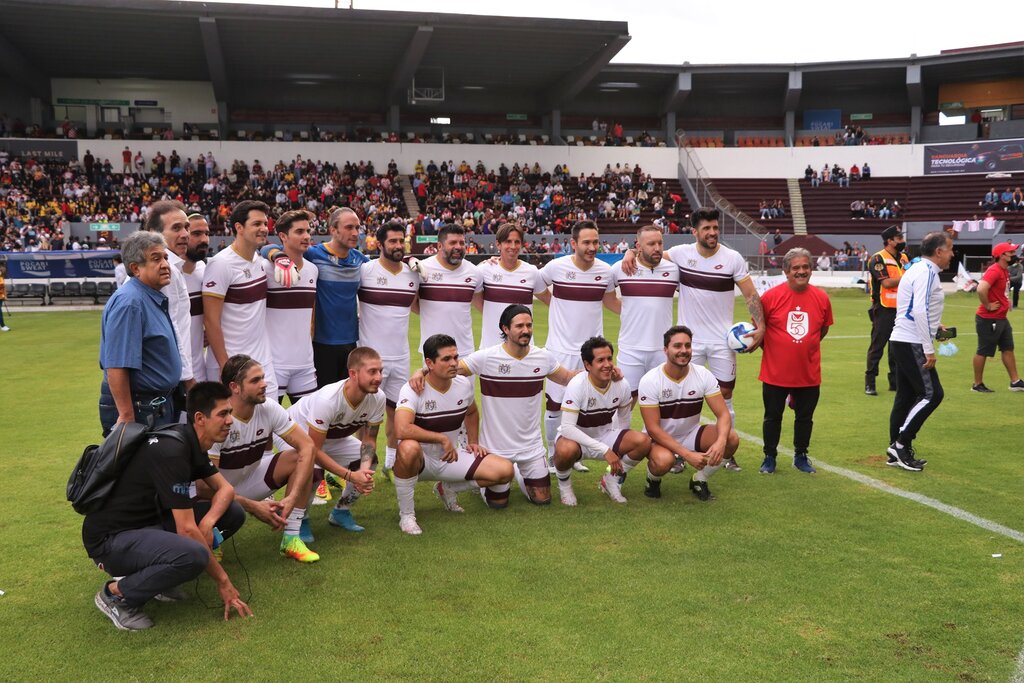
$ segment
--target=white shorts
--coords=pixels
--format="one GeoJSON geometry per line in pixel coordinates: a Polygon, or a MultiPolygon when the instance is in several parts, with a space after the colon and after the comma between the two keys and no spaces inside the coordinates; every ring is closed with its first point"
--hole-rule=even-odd
{"type": "Polygon", "coordinates": [[[423,467],[418,476],[419,480],[450,482],[455,482],[472,480],[477,469],[485,456],[478,456],[466,450],[457,448],[458,458],[455,462],[445,462],[439,458],[423,455],[423,467]]]}
{"type": "MultiPolygon", "coordinates": [[[[349,465],[354,462],[358,464],[361,458],[361,448],[362,442],[354,436],[349,436],[337,439],[326,439],[322,448],[323,452],[341,466],[351,469],[349,465]]],[[[278,452],[282,452],[291,448],[288,444],[275,434],[274,439],[274,445],[278,452]]]]}
{"type": "MultiPolygon", "coordinates": [[[[548,378],[545,389],[546,399],[545,411],[556,412],[560,411],[560,407],[564,396],[565,386],[556,383],[548,378]]],[[[583,362],[579,353],[571,354],[565,354],[549,351],[559,365],[569,370],[583,370],[583,362]]]]}
{"type": "Polygon", "coordinates": [[[727,384],[729,389],[735,383],[736,375],[736,353],[724,345],[705,345],[694,343],[692,349],[691,363],[702,366],[706,366],[721,384],[727,384]]]}
{"type": "Polygon", "coordinates": [[[283,397],[286,393],[297,399],[318,389],[315,368],[311,366],[306,368],[282,368],[276,369],[276,378],[278,386],[277,397],[283,397]]]}
{"type": "Polygon", "coordinates": [[[669,434],[686,449],[697,452],[701,452],[700,445],[700,438],[704,430],[711,425],[698,424],[680,438],[674,433],[669,434]]]}
{"type": "Polygon", "coordinates": [[[279,456],[278,454],[265,455],[257,462],[240,469],[219,469],[224,478],[235,488],[235,494],[256,501],[262,500],[283,487],[286,482],[276,482],[273,477],[274,467],[279,456]]]}
{"type": "MultiPolygon", "coordinates": [[[[265,373],[265,380],[267,384],[266,393],[268,397],[278,397],[278,384],[276,371],[272,361],[265,363],[260,363],[265,373]]],[[[211,381],[221,382],[221,369],[218,365],[214,353],[208,349],[206,354],[207,370],[207,378],[211,381]]]]}
{"type": "Polygon", "coordinates": [[[388,406],[392,408],[396,406],[401,388],[409,381],[410,373],[410,356],[402,359],[388,359],[383,361],[382,380],[379,391],[383,392],[388,406]]]}
{"type": "Polygon", "coordinates": [[[665,355],[663,350],[648,351],[620,348],[618,353],[617,364],[628,383],[632,392],[637,392],[640,379],[649,371],[665,362],[665,355]]]}
{"type": "Polygon", "coordinates": [[[524,479],[529,484],[530,480],[543,481],[543,483],[530,484],[534,486],[543,486],[551,484],[546,459],[547,452],[542,443],[520,452],[507,455],[498,453],[494,454],[512,462],[517,466],[524,479]]]}
{"type": "MultiPolygon", "coordinates": [[[[605,449],[598,453],[592,452],[580,445],[583,459],[603,460],[606,452],[610,449],[617,454],[620,454],[621,442],[628,430],[610,426],[597,435],[593,437],[603,445],[605,449]]],[[[561,429],[559,429],[559,438],[566,438],[561,433],[561,429]]]]}

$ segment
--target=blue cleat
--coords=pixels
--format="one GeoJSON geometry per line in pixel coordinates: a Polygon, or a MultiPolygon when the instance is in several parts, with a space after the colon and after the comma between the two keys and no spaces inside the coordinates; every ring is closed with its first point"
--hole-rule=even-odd
{"type": "Polygon", "coordinates": [[[365,531],[364,527],[356,523],[353,518],[350,510],[334,508],[331,512],[329,518],[329,523],[334,526],[342,528],[348,531],[359,533],[365,531]]]}
{"type": "Polygon", "coordinates": [[[774,474],[776,467],[776,456],[765,456],[765,457],[759,471],[762,474],[774,474]]]}
{"type": "Polygon", "coordinates": [[[811,474],[816,473],[816,471],[811,464],[806,453],[799,453],[794,456],[793,466],[800,471],[806,473],[811,474]]]}

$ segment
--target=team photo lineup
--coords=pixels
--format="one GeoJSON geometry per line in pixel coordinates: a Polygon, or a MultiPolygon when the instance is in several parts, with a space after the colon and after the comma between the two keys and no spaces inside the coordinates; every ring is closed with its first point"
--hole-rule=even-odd
{"type": "MultiPolygon", "coordinates": [[[[140,630],[154,625],[142,609],[149,600],[183,600],[181,586],[205,571],[216,582],[226,616],[252,614],[220,563],[222,545],[249,517],[280,532],[279,555],[301,563],[317,562],[316,534],[365,531],[354,515],[360,497],[373,493],[378,468],[393,486],[401,532],[421,535],[415,509],[416,483],[426,481],[447,511],[463,512],[459,495],[479,495],[492,511],[511,505],[516,487],[531,505],[551,505],[553,474],[559,505],[577,506],[572,473],[600,467],[599,489],[616,505],[637,494],[661,499],[663,476],[687,473],[666,487],[665,495],[682,495],[685,487],[702,503],[714,499],[708,481],[720,468],[741,471],[732,395],[736,382],[736,353],[760,350],[764,409],[762,474],[774,474],[785,408],[794,410],[793,466],[801,473],[816,473],[808,454],[821,381],[821,342],[834,322],[828,295],[810,283],[813,257],[803,248],[790,249],[783,258],[785,281],[758,295],[743,256],[719,242],[718,210],[698,208],[690,217],[694,242],[665,250],[659,226],[640,226],[632,249],[612,266],[597,258],[601,236],[593,221],[579,221],[571,230],[571,252],[539,269],[520,259],[524,229],[510,222],[496,230],[497,255],[476,266],[467,261],[464,228],[449,223],[438,230],[436,254],[422,260],[407,258],[404,225],[388,222],[376,230],[380,256],[371,260],[358,250],[361,222],[354,210],[339,207],[328,216],[328,240],[313,245],[309,213],[292,209],[273,220],[269,206],[249,199],[234,205],[229,218],[235,241],[208,260],[209,224],[175,200],[153,202],[140,229],[120,245],[127,278],[104,307],[99,353],[104,375],[98,407],[107,450],[129,438],[147,437],[93,507],[75,506],[86,514],[81,535],[90,558],[111,576],[95,596],[96,605],[119,629],[140,630]],[[548,338],[543,348],[534,343],[533,299],[548,305],[548,338]],[[617,340],[603,337],[603,308],[622,318],[617,340]],[[331,487],[338,491],[325,521],[310,506],[331,487]],[[735,289],[742,297],[751,322],[734,324],[735,289]],[[411,349],[408,341],[413,312],[418,314],[422,348],[411,349]],[[479,344],[474,338],[472,307],[483,314],[479,344]],[[629,428],[637,405],[644,429],[629,428]],[[384,425],[386,448],[378,455],[378,434],[384,425]]],[[[901,336],[909,362],[897,367],[887,464],[913,472],[924,468],[911,446],[917,431],[941,399],[931,343],[941,320],[942,294],[929,274],[948,265],[953,239],[942,231],[927,235],[922,246],[920,295],[879,276],[875,289],[903,306],[901,320],[915,329],[901,336]],[[923,304],[924,336],[918,340],[912,314],[923,304]]]]}

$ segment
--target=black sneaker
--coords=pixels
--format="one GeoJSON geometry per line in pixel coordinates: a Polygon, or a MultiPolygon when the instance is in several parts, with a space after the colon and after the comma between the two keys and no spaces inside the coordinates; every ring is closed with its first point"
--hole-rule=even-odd
{"type": "Polygon", "coordinates": [[[877,391],[873,382],[865,385],[865,394],[871,396],[877,396],[877,391]]]}
{"type": "Polygon", "coordinates": [[[972,386],[971,391],[977,393],[994,393],[994,391],[986,386],[983,382],[972,386]]]}
{"type": "Polygon", "coordinates": [[[1017,381],[1010,384],[1009,386],[1009,390],[1015,392],[1024,392],[1024,379],[1018,379],[1017,381]]]}
{"type": "Polygon", "coordinates": [[[714,497],[710,491],[707,482],[691,479],[689,486],[692,493],[702,502],[707,502],[714,499],[714,497]]]}
{"type": "Polygon", "coordinates": [[[916,456],[916,452],[913,446],[907,446],[906,448],[913,462],[917,464],[923,468],[928,461],[923,459],[918,459],[916,456]]]}
{"type": "Polygon", "coordinates": [[[657,499],[661,497],[661,480],[653,481],[647,477],[644,492],[645,497],[657,499]]]}
{"type": "Polygon", "coordinates": [[[916,463],[907,448],[894,441],[887,449],[887,453],[890,457],[890,462],[888,464],[910,471],[921,471],[924,467],[916,463]]]}

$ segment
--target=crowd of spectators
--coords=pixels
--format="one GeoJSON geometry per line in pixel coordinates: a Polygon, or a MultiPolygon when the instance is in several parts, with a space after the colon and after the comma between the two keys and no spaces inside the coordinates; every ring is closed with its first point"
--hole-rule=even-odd
{"type": "MultiPolygon", "coordinates": [[[[0,150],[0,248],[7,250],[53,250],[73,247],[66,237],[66,222],[109,223],[142,222],[151,202],[162,199],[179,199],[190,212],[206,215],[213,235],[229,235],[227,220],[232,205],[244,199],[260,200],[273,207],[275,216],[290,209],[305,208],[314,215],[313,228],[320,234],[326,234],[326,217],[335,206],[353,207],[369,232],[388,220],[408,217],[396,162],[392,161],[384,173],[378,173],[371,163],[362,161],[341,165],[297,158],[265,165],[257,160],[251,166],[240,159],[224,166],[210,153],[183,159],[173,149],[168,157],[159,152],[148,160],[126,147],[118,164],[96,158],[88,150],[81,161],[60,162],[12,157],[0,150]]],[[[93,248],[89,241],[81,241],[82,248],[93,248]]],[[[111,238],[104,237],[106,245],[113,246],[111,238]]]]}
{"type": "Polygon", "coordinates": [[[758,204],[759,218],[762,220],[769,220],[786,216],[786,212],[785,205],[782,199],[771,200],[763,199],[758,204]]]}
{"type": "Polygon", "coordinates": [[[857,199],[850,203],[850,215],[851,219],[857,219],[861,220],[869,218],[875,218],[885,220],[898,220],[902,215],[903,209],[898,200],[889,200],[884,198],[879,202],[873,199],[865,200],[861,199],[857,199]]]}
{"type": "Polygon", "coordinates": [[[993,187],[985,194],[979,205],[984,211],[1001,211],[1005,212],[1014,211],[1024,211],[1024,193],[1019,186],[1011,190],[1008,186],[1000,193],[993,187]]]}
{"type": "Polygon", "coordinates": [[[837,164],[831,166],[824,164],[820,172],[812,168],[810,164],[805,168],[804,179],[809,182],[812,187],[817,187],[823,184],[833,183],[841,187],[849,187],[851,181],[867,180],[871,178],[872,169],[866,161],[861,167],[854,163],[848,171],[837,164]]]}

